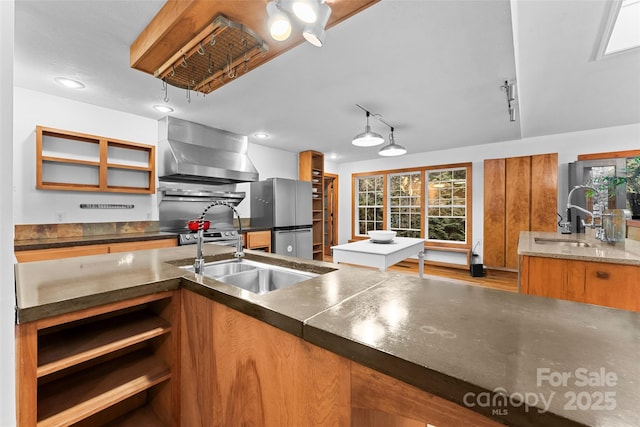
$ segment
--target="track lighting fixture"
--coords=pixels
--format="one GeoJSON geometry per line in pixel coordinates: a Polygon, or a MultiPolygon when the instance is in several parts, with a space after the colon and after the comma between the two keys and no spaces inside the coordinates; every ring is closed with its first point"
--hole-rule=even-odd
{"type": "Polygon", "coordinates": [[[507,100],[509,119],[512,123],[516,121],[516,89],[515,82],[510,82],[507,80],[505,80],[503,85],[499,87],[505,91],[507,100]]]}
{"type": "Polygon", "coordinates": [[[407,150],[402,146],[395,143],[394,134],[394,127],[382,119],[381,114],[373,114],[369,111],[357,103],[356,106],[365,111],[366,115],[366,123],[365,132],[359,134],[352,140],[352,144],[361,147],[367,147],[379,145],[384,142],[384,138],[380,135],[372,131],[369,124],[369,117],[373,115],[376,119],[390,128],[389,144],[388,144],[381,149],[378,154],[382,156],[398,156],[406,154],[407,150]]]}
{"type": "Polygon", "coordinates": [[[303,36],[308,42],[317,47],[322,47],[326,34],[325,28],[331,14],[331,8],[325,3],[319,4],[318,17],[316,22],[305,25],[303,32],[303,36]]]}
{"type": "Polygon", "coordinates": [[[272,0],[267,3],[268,27],[272,38],[277,41],[283,41],[288,39],[292,30],[292,22],[302,29],[304,38],[313,45],[319,47],[323,45],[325,37],[325,27],[331,14],[331,9],[325,2],[325,0],[272,0]]]}
{"type": "Polygon", "coordinates": [[[272,38],[277,41],[284,41],[290,36],[292,29],[288,16],[280,10],[275,1],[271,1],[267,4],[268,24],[269,31],[272,38]]]}

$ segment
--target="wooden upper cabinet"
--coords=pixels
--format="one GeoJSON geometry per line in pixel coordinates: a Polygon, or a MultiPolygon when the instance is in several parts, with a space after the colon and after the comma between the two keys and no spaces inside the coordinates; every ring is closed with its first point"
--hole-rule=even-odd
{"type": "Polygon", "coordinates": [[[489,267],[503,267],[511,269],[518,269],[518,260],[517,249],[520,231],[555,231],[557,227],[557,176],[558,166],[557,153],[539,155],[485,160],[484,169],[484,264],[489,267]]]}
{"type": "Polygon", "coordinates": [[[155,146],[136,143],[69,131],[36,126],[36,188],[46,190],[59,190],[136,193],[151,194],[155,193],[155,146]]]}

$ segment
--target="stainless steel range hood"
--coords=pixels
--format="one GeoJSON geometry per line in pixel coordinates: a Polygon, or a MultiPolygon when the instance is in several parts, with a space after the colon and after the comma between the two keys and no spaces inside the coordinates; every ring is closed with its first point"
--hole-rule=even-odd
{"type": "Polygon", "coordinates": [[[259,176],[257,171],[247,154],[249,137],[171,117],[166,117],[159,120],[158,167],[158,176],[160,181],[171,181],[210,184],[224,184],[257,181],[259,176]]]}

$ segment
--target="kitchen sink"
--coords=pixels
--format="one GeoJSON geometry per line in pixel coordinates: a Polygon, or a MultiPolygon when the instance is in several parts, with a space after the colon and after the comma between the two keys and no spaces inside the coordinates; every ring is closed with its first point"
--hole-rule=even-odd
{"type": "Polygon", "coordinates": [[[561,246],[578,247],[591,247],[592,245],[584,241],[578,240],[563,239],[543,238],[535,238],[534,240],[536,244],[555,245],[561,246]]]}
{"type": "MultiPolygon", "coordinates": [[[[318,274],[273,265],[244,259],[240,260],[233,259],[204,264],[203,276],[211,278],[257,294],[264,294],[279,289],[285,288],[300,282],[316,277],[318,274]]],[[[193,272],[194,266],[184,266],[183,269],[193,272]]]]}

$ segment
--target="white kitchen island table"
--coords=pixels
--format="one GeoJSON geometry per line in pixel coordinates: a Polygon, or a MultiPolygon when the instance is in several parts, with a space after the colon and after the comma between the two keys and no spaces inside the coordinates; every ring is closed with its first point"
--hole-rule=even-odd
{"type": "Polygon", "coordinates": [[[403,260],[412,256],[417,255],[419,259],[419,274],[422,279],[424,268],[424,239],[417,238],[397,237],[387,243],[376,243],[368,239],[350,243],[332,246],[333,254],[333,261],[337,263],[348,263],[378,268],[381,271],[386,271],[387,268],[403,260]]]}

